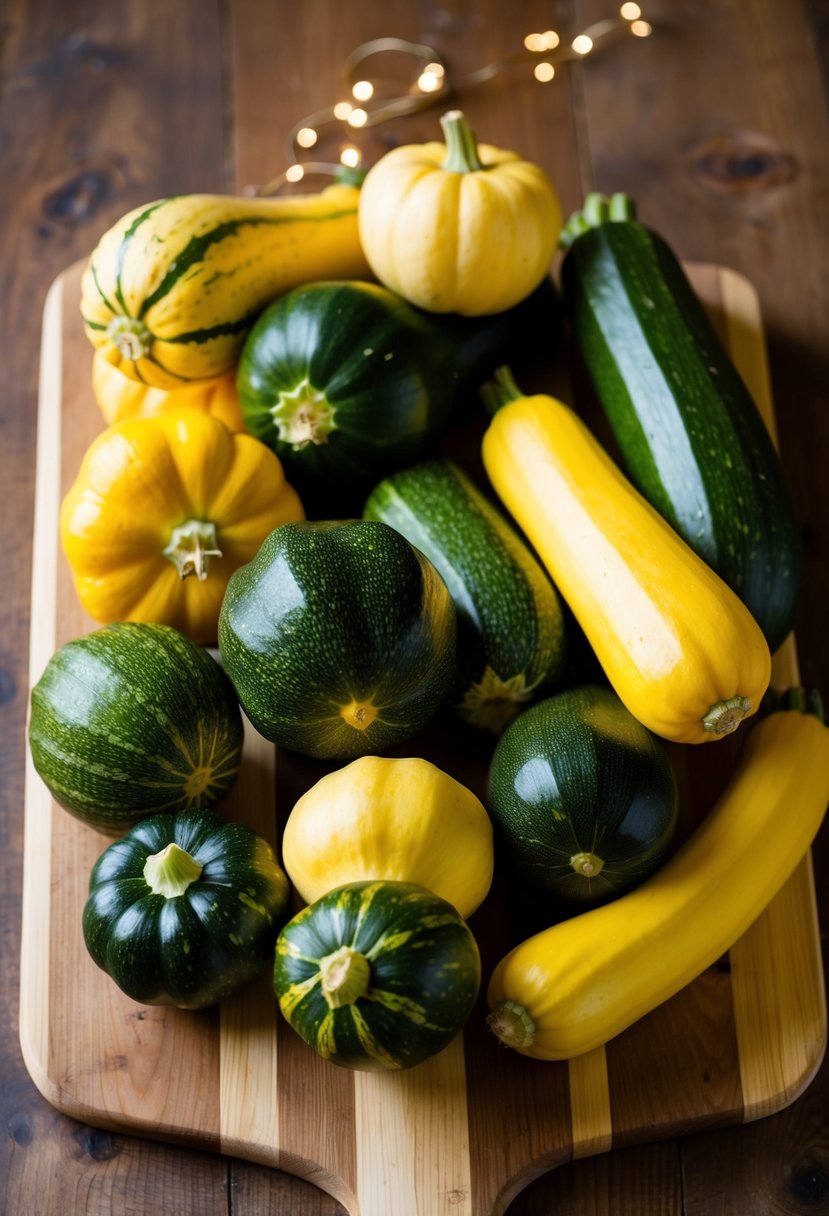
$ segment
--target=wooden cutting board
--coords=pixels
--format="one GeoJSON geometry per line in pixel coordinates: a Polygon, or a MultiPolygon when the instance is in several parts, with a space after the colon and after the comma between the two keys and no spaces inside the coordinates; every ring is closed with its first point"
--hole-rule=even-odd
{"type": "MultiPolygon", "coordinates": [[[[29,763],[26,787],[20,1030],[25,1061],[38,1088],[59,1110],[93,1125],[236,1155],[301,1175],[331,1193],[355,1216],[492,1216],[503,1213],[514,1196],[537,1175],[568,1160],[640,1141],[757,1118],[789,1104],[812,1079],[825,1049],[826,1015],[810,857],[805,859],[778,897],[729,955],[667,1003],[605,1047],[568,1063],[538,1064],[501,1047],[484,1025],[483,1000],[464,1033],[438,1057],[404,1074],[349,1073],[321,1060],[281,1020],[266,977],[214,1010],[197,1013],[134,1004],[93,964],[85,952],[80,922],[90,868],[108,842],[55,805],[29,763]]],[[[78,316],[79,266],[57,279],[46,302],[43,331],[32,598],[30,673],[34,685],[56,647],[96,626],[79,608],[57,537],[57,511],[87,445],[104,426],[90,390],[91,355],[78,316]]],[[[298,795],[327,770],[323,765],[278,751],[248,728],[241,776],[224,809],[278,844],[280,828],[298,795]]],[[[766,357],[756,294],[744,279],[719,267],[691,267],[693,281],[773,430],[766,357]]],[[[740,744],[740,732],[712,748],[669,748],[683,795],[680,840],[706,812],[730,771],[740,744]]],[[[483,794],[488,752],[484,742],[463,738],[449,745],[439,726],[400,753],[425,755],[483,794]]],[[[470,923],[481,947],[485,978],[520,930],[520,910],[498,886],[470,923]]],[[[773,682],[781,688],[798,681],[794,642],[790,639],[775,658],[773,682]]]]}

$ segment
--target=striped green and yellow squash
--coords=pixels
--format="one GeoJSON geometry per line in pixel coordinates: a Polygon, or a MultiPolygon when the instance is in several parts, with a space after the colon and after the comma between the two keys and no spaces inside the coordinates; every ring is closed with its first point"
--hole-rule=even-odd
{"type": "Polygon", "coordinates": [[[359,192],[355,187],[337,184],[317,194],[267,198],[246,198],[216,195],[187,195],[161,200],[131,211],[102,236],[83,274],[81,309],[88,337],[110,362],[133,378],[164,389],[180,387],[182,383],[218,376],[235,366],[244,337],[266,304],[294,286],[314,280],[371,277],[358,238],[357,211],[359,192]]]}
{"type": "Polygon", "coordinates": [[[34,766],[58,803],[82,821],[115,836],[149,814],[214,804],[226,794],[237,776],[242,746],[242,722],[238,703],[229,680],[208,652],[168,625],[121,621],[66,643],[53,655],[32,691],[29,740],[34,766]]]}
{"type": "Polygon", "coordinates": [[[325,1059],[354,1070],[397,1070],[412,1067],[443,1049],[460,1031],[472,1009],[480,983],[480,953],[471,931],[449,903],[416,884],[388,881],[358,882],[335,888],[299,913],[283,928],[277,940],[273,984],[283,1015],[302,1038],[325,1059]]]}
{"type": "Polygon", "coordinates": [[[460,717],[474,726],[498,735],[535,694],[556,681],[564,660],[564,628],[562,606],[551,582],[520,536],[466,475],[450,460],[435,460],[421,463],[387,478],[374,488],[364,507],[364,517],[383,521],[397,530],[430,559],[446,583],[456,607],[458,619],[457,653],[459,674],[451,704],[460,717]]]}

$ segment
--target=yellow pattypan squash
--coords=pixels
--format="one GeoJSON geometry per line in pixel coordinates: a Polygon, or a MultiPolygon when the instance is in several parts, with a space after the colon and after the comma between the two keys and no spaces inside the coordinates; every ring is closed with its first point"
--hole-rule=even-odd
{"type": "Polygon", "coordinates": [[[452,110],[441,119],[446,141],[398,147],[385,155],[369,170],[360,192],[359,221],[361,244],[373,272],[384,285],[426,311],[474,316],[501,312],[519,303],[537,287],[549,269],[562,225],[562,211],[556,192],[543,170],[512,152],[477,143],[462,112],[452,110]]]}
{"type": "Polygon", "coordinates": [[[152,416],[172,410],[190,408],[201,410],[218,418],[233,431],[245,430],[236,387],[236,373],[235,369],[220,376],[184,384],[177,388],[166,390],[143,383],[128,376],[108,360],[104,349],[97,349],[93,355],[92,378],[93,394],[108,426],[131,418],[152,416]]]}
{"type": "Polygon", "coordinates": [[[198,410],[181,410],[147,418],[138,418],[119,423],[98,436],[86,452],[77,477],[61,505],[60,536],[82,606],[98,622],[130,620],[165,623],[174,626],[197,642],[215,642],[220,607],[229,576],[254,556],[265,537],[279,524],[304,518],[303,507],[294,489],[285,481],[281,463],[272,451],[249,434],[234,434],[219,420],[198,410]]]}
{"type": "Polygon", "coordinates": [[[282,843],[284,867],[301,897],[310,904],[332,889],[347,883],[375,879],[412,883],[423,886],[450,902],[464,919],[472,914],[487,895],[493,875],[493,828],[482,802],[462,784],[424,759],[365,756],[322,778],[297,801],[287,821],[282,843]]]}

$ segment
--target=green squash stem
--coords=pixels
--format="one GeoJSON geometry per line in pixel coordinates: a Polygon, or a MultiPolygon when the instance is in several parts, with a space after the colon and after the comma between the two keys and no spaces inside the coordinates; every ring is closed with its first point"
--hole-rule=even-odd
{"type": "Polygon", "coordinates": [[[559,248],[567,250],[581,236],[593,229],[608,223],[633,221],[637,218],[635,204],[629,196],[620,192],[607,197],[597,192],[592,192],[586,196],[583,207],[572,214],[563,227],[559,239],[559,248]]]}
{"type": "Polygon", "coordinates": [[[314,387],[306,377],[294,389],[280,392],[270,412],[279,440],[292,446],[294,450],[299,451],[311,444],[318,446],[327,443],[329,434],[335,429],[335,412],[324,393],[314,387]]]}
{"type": "Polygon", "coordinates": [[[734,732],[750,708],[750,703],[748,699],[739,695],[714,703],[708,710],[702,720],[703,728],[706,732],[720,734],[728,734],[734,732]]]}
{"type": "Polygon", "coordinates": [[[493,380],[485,383],[480,390],[481,399],[487,412],[491,418],[502,407],[525,396],[517,386],[510,368],[503,365],[495,371],[493,380]]]}
{"type": "Polygon", "coordinates": [[[781,711],[795,711],[816,716],[821,723],[826,723],[823,701],[820,693],[817,689],[800,686],[796,686],[783,691],[770,688],[765,695],[759,713],[764,716],[781,711]]]}
{"type": "Polygon", "coordinates": [[[363,954],[344,944],[336,951],[320,960],[321,989],[324,999],[332,1010],[355,1002],[368,991],[370,975],[370,964],[363,954]]]}
{"type": "Polygon", "coordinates": [[[486,1020],[487,1025],[506,1046],[519,1049],[531,1046],[536,1034],[535,1024],[526,1008],[514,1001],[504,1000],[491,1011],[486,1020]]]}
{"type": "Polygon", "coordinates": [[[149,329],[140,319],[123,316],[116,316],[108,323],[107,334],[122,356],[126,359],[134,361],[146,356],[152,347],[153,337],[149,329]]]}
{"type": "Polygon", "coordinates": [[[477,142],[465,116],[460,110],[452,110],[442,116],[440,120],[446,144],[446,155],[440,166],[444,171],[462,173],[482,171],[486,168],[478,154],[477,142]]]}
{"type": "Polygon", "coordinates": [[[153,893],[161,895],[168,899],[177,897],[183,894],[191,884],[199,878],[203,868],[192,856],[172,841],[160,852],[147,857],[143,871],[144,878],[153,893]]]}

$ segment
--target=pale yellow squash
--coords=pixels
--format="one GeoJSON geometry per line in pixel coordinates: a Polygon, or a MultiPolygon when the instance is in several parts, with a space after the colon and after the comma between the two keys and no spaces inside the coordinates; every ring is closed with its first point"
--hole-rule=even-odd
{"type": "Polygon", "coordinates": [[[602,1045],[684,987],[731,947],[765,908],[806,853],[822,821],[829,797],[829,730],[815,715],[787,708],[754,724],[732,780],[712,811],[678,853],[640,887],[612,903],[560,923],[520,943],[497,966],[488,985],[489,1023],[504,1043],[535,1059],[556,1060],[574,1057],[602,1045]]]}
{"type": "Polygon", "coordinates": [[[340,884],[366,880],[391,880],[418,884],[450,902],[464,919],[472,914],[488,893],[493,874],[493,832],[491,822],[480,800],[462,784],[424,759],[365,756],[322,778],[294,805],[286,825],[282,844],[284,868],[302,898],[310,904],[340,884]]]}
{"type": "Polygon", "coordinates": [[[425,310],[473,316],[501,312],[519,303],[537,287],[549,269],[562,225],[562,211],[555,189],[543,170],[512,152],[485,144],[477,145],[463,113],[452,111],[441,120],[447,142],[401,146],[385,154],[368,172],[360,193],[359,228],[364,252],[375,275],[387,287],[425,310]]]}
{"type": "Polygon", "coordinates": [[[638,720],[661,737],[680,742],[700,743],[718,740],[757,710],[770,680],[771,658],[761,630],[737,596],[685,543],[631,485],[584,424],[568,406],[546,395],[522,397],[505,374],[494,394],[506,402],[496,411],[483,440],[483,461],[494,488],[535,549],[577,619],[618,696],[638,720]]]}

